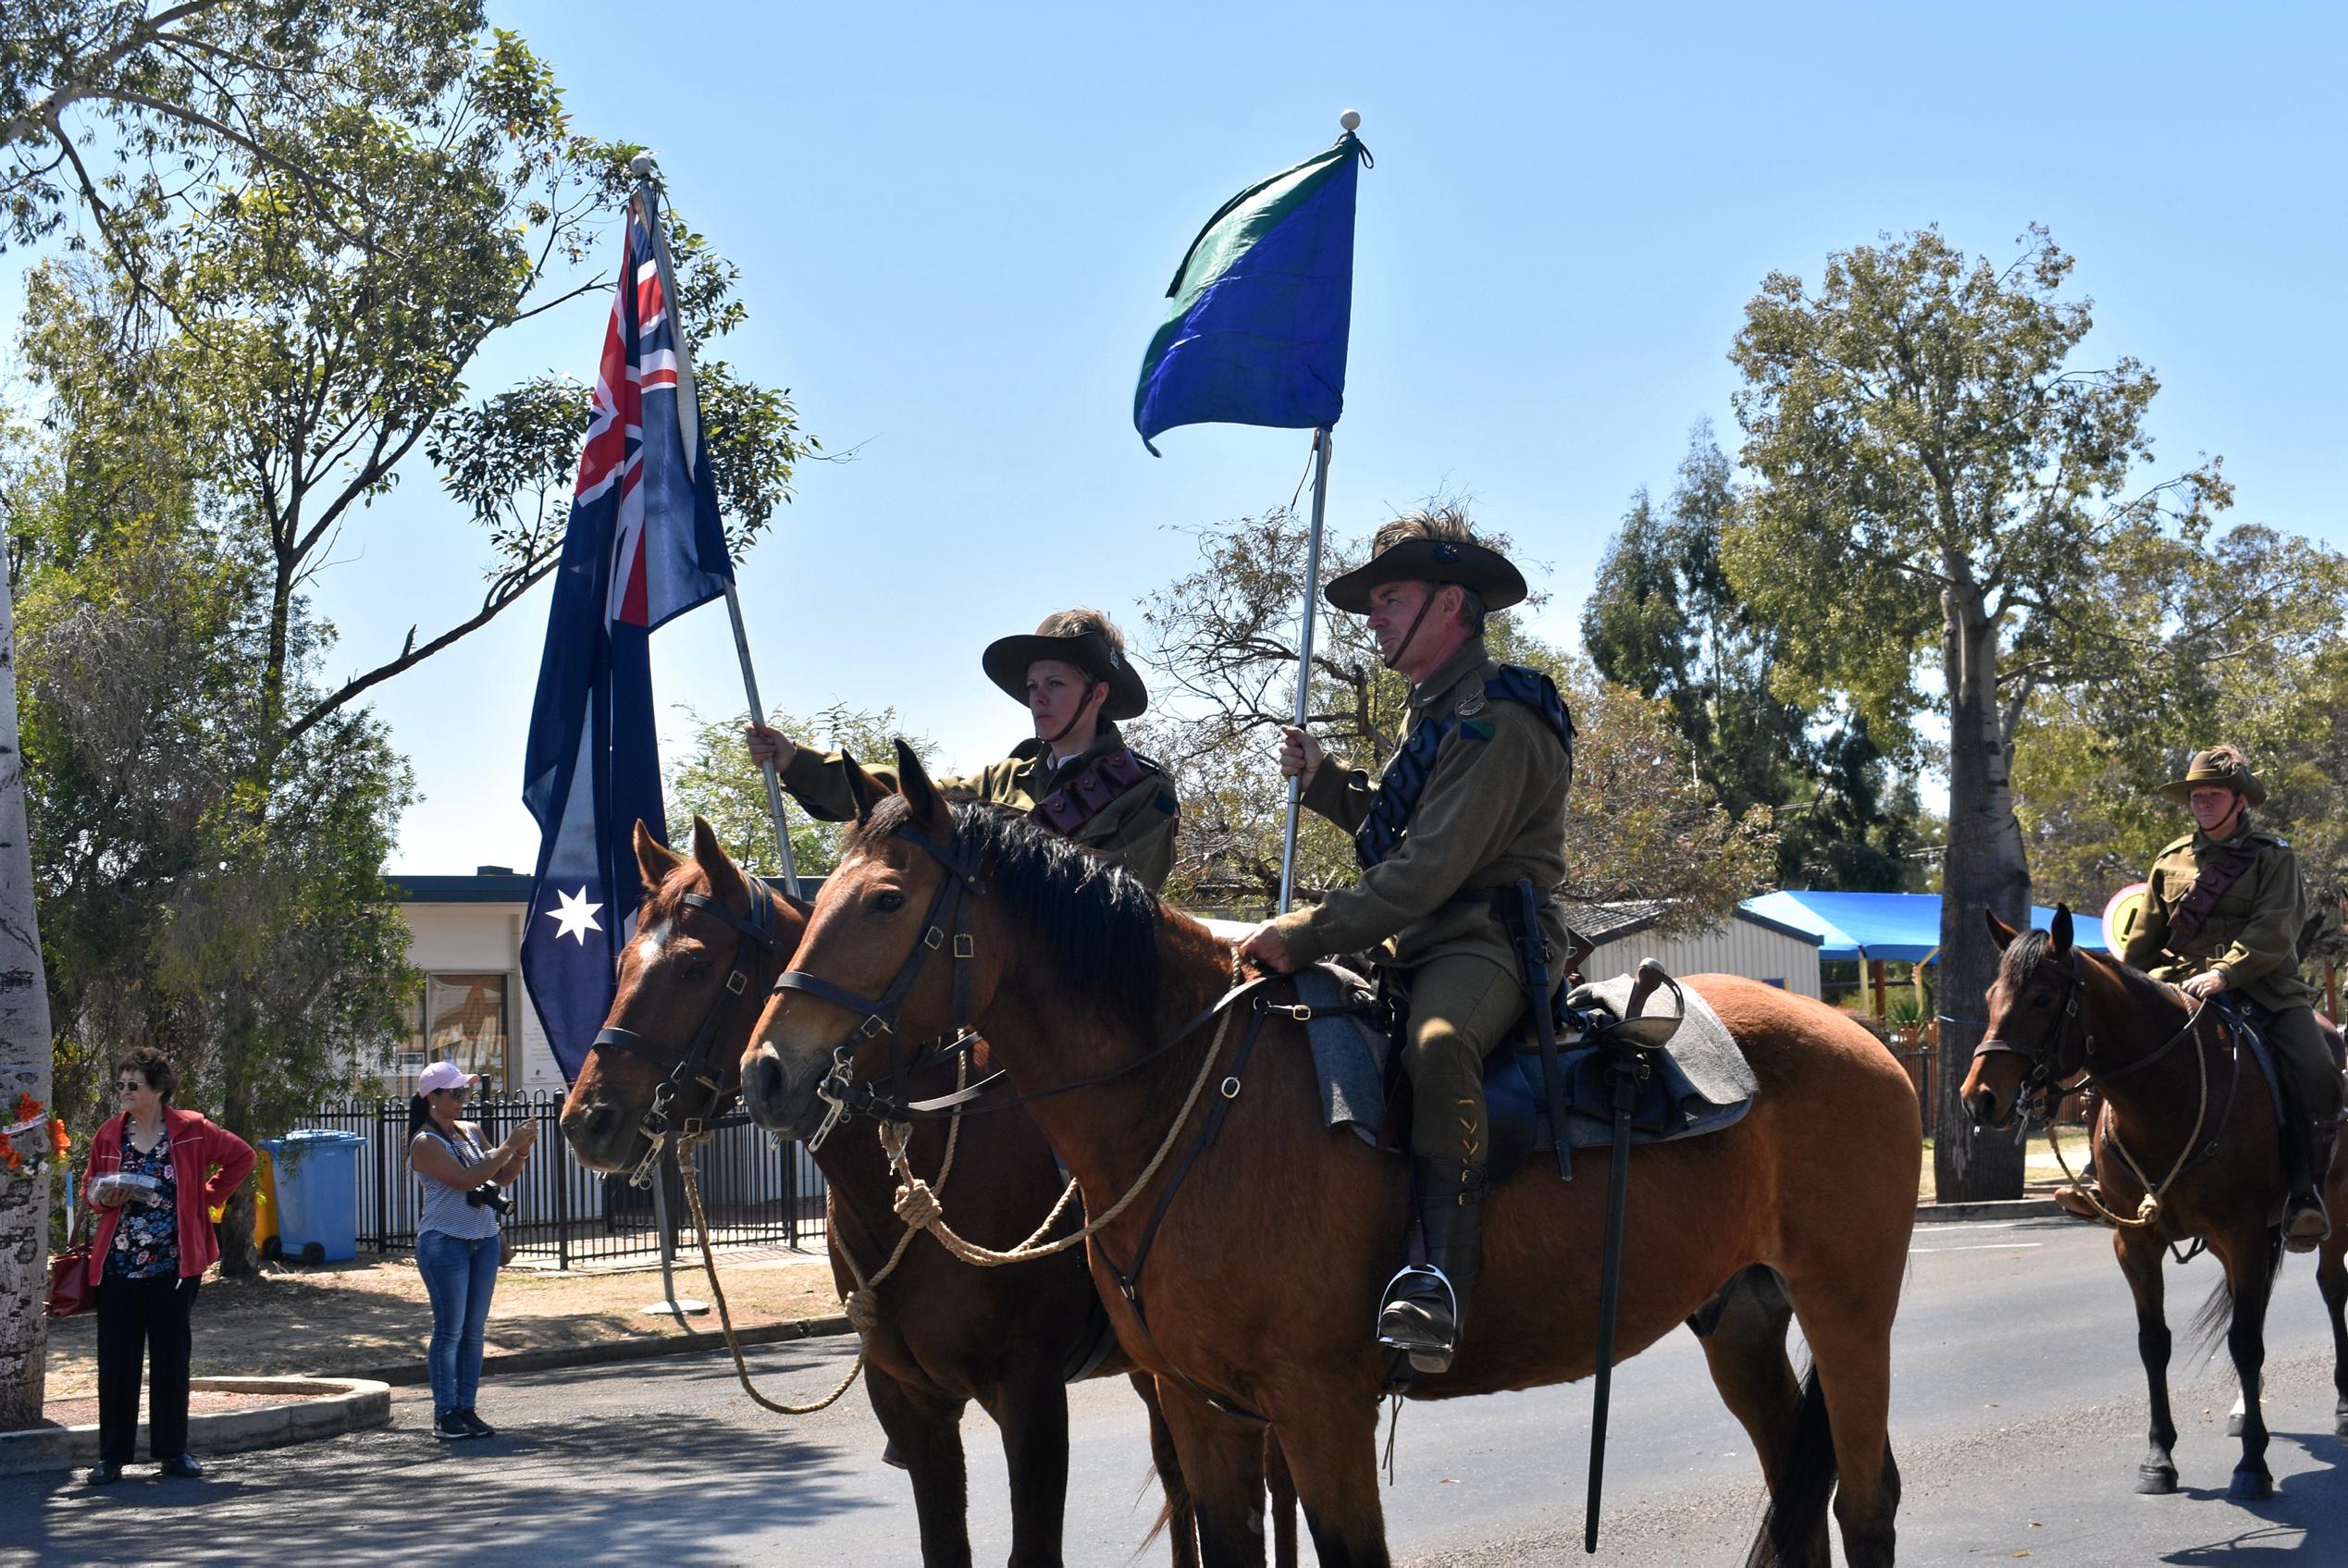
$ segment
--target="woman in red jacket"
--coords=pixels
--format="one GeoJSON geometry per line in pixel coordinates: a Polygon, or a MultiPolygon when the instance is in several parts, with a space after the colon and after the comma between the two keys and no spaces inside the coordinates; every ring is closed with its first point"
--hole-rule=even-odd
{"type": "Polygon", "coordinates": [[[86,1477],[91,1485],[111,1484],[134,1454],[143,1356],[152,1359],[149,1394],[151,1452],[166,1475],[196,1476],[203,1469],[186,1451],[191,1360],[191,1314],[201,1277],[219,1253],[208,1210],[224,1203],[253,1168],[255,1154],[246,1142],[200,1115],[169,1106],[177,1074],[161,1053],[142,1046],[117,1065],[114,1080],[121,1111],[96,1132],[84,1175],[84,1196],[95,1213],[90,1267],[98,1304],[97,1351],[102,1458],[86,1477]]]}

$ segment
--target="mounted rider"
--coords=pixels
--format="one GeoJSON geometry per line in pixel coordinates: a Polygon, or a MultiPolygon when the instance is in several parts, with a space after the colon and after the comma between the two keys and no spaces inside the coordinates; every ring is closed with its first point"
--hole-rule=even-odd
{"type": "Polygon", "coordinates": [[[1419,1371],[1445,1370],[1456,1347],[1478,1264],[1489,1135],[1482,1082],[1485,1056],[1502,1046],[1527,1008],[1528,988],[1508,925],[1520,880],[1539,891],[1534,919],[1553,957],[1569,952],[1563,915],[1546,895],[1564,880],[1564,810],[1572,772],[1572,722],[1551,682],[1536,672],[1494,662],[1483,638],[1485,615],[1526,598],[1525,579],[1502,555],[1475,539],[1464,514],[1448,508],[1400,517],[1378,530],[1369,563],[1331,582],[1325,597],[1338,610],[1366,616],[1385,663],[1412,681],[1403,743],[1374,785],[1366,772],[1332,758],[1303,729],[1286,729],[1281,771],[1303,781],[1303,802],[1354,835],[1361,880],[1256,929],[1240,951],[1283,972],[1328,956],[1377,947],[1390,980],[1407,981],[1408,1010],[1402,1060],[1415,1093],[1410,1142],[1428,1266],[1402,1270],[1388,1286],[1378,1320],[1380,1342],[1408,1352],[1419,1371]]]}
{"type": "MultiPolygon", "coordinates": [[[[1033,634],[1005,636],[987,647],[981,661],[989,679],[1029,710],[1035,733],[1003,759],[969,777],[937,779],[939,788],[1021,810],[1160,890],[1173,864],[1180,804],[1174,783],[1161,765],[1128,748],[1116,722],[1138,716],[1147,709],[1147,691],[1126,652],[1124,636],[1104,613],[1081,607],[1047,616],[1033,634]]],[[[841,822],[856,815],[843,753],[814,753],[766,725],[745,728],[753,762],[774,761],[784,786],[814,819],[841,822]]],[[[867,774],[894,789],[894,770],[871,767],[867,774]]]]}
{"type": "Polygon", "coordinates": [[[2284,1081],[2286,1105],[2298,1112],[2297,1124],[2282,1130],[2292,1186],[2282,1228],[2291,1251],[2312,1251],[2329,1231],[2321,1194],[2342,1111],[2342,1081],[2313,1008],[2317,993],[2301,978],[2297,943],[2309,911],[2295,856],[2286,841],[2255,825],[2248,812],[2266,798],[2266,790],[2239,749],[2221,745],[2194,754],[2184,775],[2162,787],[2164,796],[2189,808],[2198,826],[2164,847],[2152,864],[2144,908],[2125,945],[2124,961],[2200,1000],[2236,992],[2271,1015],[2261,1026],[2284,1081]]]}

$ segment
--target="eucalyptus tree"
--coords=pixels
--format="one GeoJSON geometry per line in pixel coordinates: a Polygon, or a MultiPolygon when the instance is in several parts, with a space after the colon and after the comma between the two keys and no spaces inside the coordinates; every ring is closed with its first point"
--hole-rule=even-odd
{"type": "Polygon", "coordinates": [[[2031,904],[2028,862],[2011,788],[2017,740],[2038,693],[2095,691],[2231,669],[2235,679],[2305,623],[2308,604],[2337,606],[2333,564],[2314,551],[2243,552],[2215,530],[2232,497],[2218,459],[2163,468],[2146,419],[2159,384],[2149,368],[2130,356],[2086,357],[2093,302],[2065,296],[2074,261],[2034,226],[2007,263],[1968,258],[1932,228],[1831,254],[1815,291],[1793,275],[1772,274],[1750,303],[1730,355],[1746,378],[1735,402],[1746,437],[1742,463],[1760,478],[1723,538],[1723,566],[1754,612],[1783,634],[1772,677],[1780,695],[1805,703],[1845,693],[1889,744],[1908,742],[1926,711],[1945,719],[1949,802],[1940,958],[1943,1071],[1934,1177],[1942,1199],[2013,1195],[2021,1190],[2021,1150],[2008,1139],[1973,1140],[1956,1097],[1996,966],[1982,913],[2023,925],[2031,904]]]}

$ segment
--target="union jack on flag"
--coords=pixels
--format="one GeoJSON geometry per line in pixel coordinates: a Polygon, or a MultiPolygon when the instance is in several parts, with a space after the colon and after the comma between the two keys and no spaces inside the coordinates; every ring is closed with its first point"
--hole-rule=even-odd
{"type": "Polygon", "coordinates": [[[732,576],[687,351],[674,326],[655,217],[642,196],[630,204],[617,290],[602,351],[574,500],[558,569],[526,752],[524,800],[541,827],[542,843],[521,959],[525,981],[565,1079],[575,1078],[612,1005],[617,963],[642,892],[632,837],[637,820],[666,841],[649,664],[649,634],[673,618],[723,594],[732,576]]]}

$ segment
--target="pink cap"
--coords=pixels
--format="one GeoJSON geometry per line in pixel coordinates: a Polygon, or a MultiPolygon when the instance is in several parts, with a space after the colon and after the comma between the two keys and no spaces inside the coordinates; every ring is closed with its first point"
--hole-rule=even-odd
{"type": "Polygon", "coordinates": [[[458,1088],[468,1088],[478,1082],[478,1075],[464,1072],[451,1062],[443,1060],[434,1062],[426,1067],[417,1079],[417,1093],[421,1094],[458,1088]]]}

